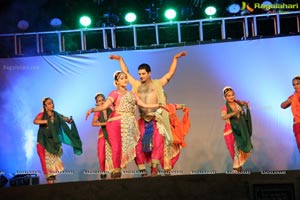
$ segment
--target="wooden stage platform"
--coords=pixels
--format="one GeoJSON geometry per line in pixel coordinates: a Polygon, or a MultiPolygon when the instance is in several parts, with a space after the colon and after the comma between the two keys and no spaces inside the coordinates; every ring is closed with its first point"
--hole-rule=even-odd
{"type": "Polygon", "coordinates": [[[58,183],[51,185],[41,185],[19,186],[0,188],[0,198],[3,200],[9,199],[22,200],[28,199],[33,200],[43,200],[47,199],[64,200],[82,200],[86,199],[91,200],[124,199],[136,200],[171,199],[173,200],[178,199],[182,200],[191,199],[214,200],[270,200],[299,200],[300,186],[300,171],[263,171],[254,173],[246,172],[243,174],[198,174],[188,175],[166,176],[139,178],[131,178],[112,180],[101,180],[72,182],[58,183]]]}

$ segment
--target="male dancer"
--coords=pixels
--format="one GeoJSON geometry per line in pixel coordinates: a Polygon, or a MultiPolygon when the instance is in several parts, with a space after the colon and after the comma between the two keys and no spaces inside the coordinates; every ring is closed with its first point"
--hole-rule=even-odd
{"type": "MultiPolygon", "coordinates": [[[[140,139],[136,148],[136,156],[135,161],[143,177],[146,176],[146,170],[145,163],[151,162],[151,176],[157,176],[157,166],[160,162],[162,156],[166,155],[166,151],[170,153],[170,148],[173,141],[168,115],[166,111],[162,109],[146,109],[139,107],[140,118],[138,119],[140,134],[140,139]]],[[[117,60],[119,61],[121,70],[126,73],[133,90],[144,103],[149,104],[159,103],[160,104],[165,105],[166,101],[164,97],[163,88],[171,79],[175,73],[177,67],[178,59],[187,54],[184,50],[174,56],[168,72],[160,79],[151,79],[151,67],[147,64],[141,64],[138,68],[138,72],[140,80],[136,80],[130,73],[122,57],[117,55],[111,55],[109,59],[117,60]]]]}

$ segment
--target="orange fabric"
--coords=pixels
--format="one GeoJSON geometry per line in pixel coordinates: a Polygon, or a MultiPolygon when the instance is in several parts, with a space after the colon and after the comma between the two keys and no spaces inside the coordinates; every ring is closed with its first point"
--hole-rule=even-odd
{"type": "Polygon", "coordinates": [[[183,131],[185,132],[182,132],[186,135],[188,133],[190,126],[190,120],[189,113],[189,109],[188,107],[184,107],[183,110],[184,113],[182,121],[183,127],[183,131]]]}
{"type": "Polygon", "coordinates": [[[176,104],[167,104],[166,106],[168,110],[169,114],[169,118],[173,137],[173,143],[175,144],[179,144],[180,146],[185,147],[186,145],[186,144],[184,140],[184,136],[187,134],[190,127],[189,108],[184,108],[183,111],[184,113],[182,121],[180,121],[176,113],[176,104]]]}
{"type": "Polygon", "coordinates": [[[295,92],[292,96],[291,109],[293,114],[294,120],[294,122],[298,122],[296,123],[300,122],[300,94],[299,92],[295,92]]]}

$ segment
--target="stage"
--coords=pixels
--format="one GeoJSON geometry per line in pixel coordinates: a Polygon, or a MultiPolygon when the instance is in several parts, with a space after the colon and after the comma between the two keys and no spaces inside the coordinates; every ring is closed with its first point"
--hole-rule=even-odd
{"type": "Polygon", "coordinates": [[[92,199],[138,199],[142,200],[151,199],[202,199],[207,200],[218,199],[257,200],[262,199],[266,200],[273,199],[295,200],[299,199],[300,184],[300,171],[264,171],[252,173],[249,170],[239,174],[232,174],[228,172],[223,174],[205,174],[205,172],[201,172],[190,175],[161,176],[153,177],[116,179],[72,182],[58,183],[51,185],[41,185],[17,186],[0,189],[0,195],[1,199],[28,199],[32,200],[37,199],[70,199],[75,200],[92,199]]]}

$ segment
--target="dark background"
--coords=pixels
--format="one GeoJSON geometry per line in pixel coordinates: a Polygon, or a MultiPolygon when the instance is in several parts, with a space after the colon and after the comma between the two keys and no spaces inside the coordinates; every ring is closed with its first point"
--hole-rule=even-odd
{"type": "MultiPolygon", "coordinates": [[[[53,30],[50,24],[51,19],[56,18],[60,18],[62,21],[62,30],[75,29],[79,28],[79,17],[84,14],[89,15],[92,19],[92,23],[91,27],[100,27],[113,25],[118,26],[125,25],[124,16],[128,11],[135,11],[138,15],[137,23],[157,23],[165,21],[163,15],[164,8],[172,6],[177,10],[178,16],[176,20],[199,19],[205,18],[204,9],[209,5],[214,5],[218,8],[217,17],[225,17],[230,15],[226,10],[227,7],[230,3],[235,2],[241,5],[243,0],[231,1],[233,0],[156,0],[152,1],[140,0],[56,0],[0,0],[0,34],[20,32],[17,27],[17,22],[23,19],[29,21],[29,27],[26,31],[30,32],[41,31],[48,31],[53,30]],[[115,14],[108,17],[112,18],[113,24],[106,23],[108,22],[107,14],[115,14]],[[157,16],[153,13],[149,12],[150,10],[159,12],[157,16]]],[[[244,2],[251,4],[264,2],[260,0],[248,0],[244,2]]],[[[288,3],[298,3],[300,0],[281,0],[281,2],[288,3]]],[[[271,1],[272,3],[276,3],[276,1],[271,1]]]]}

